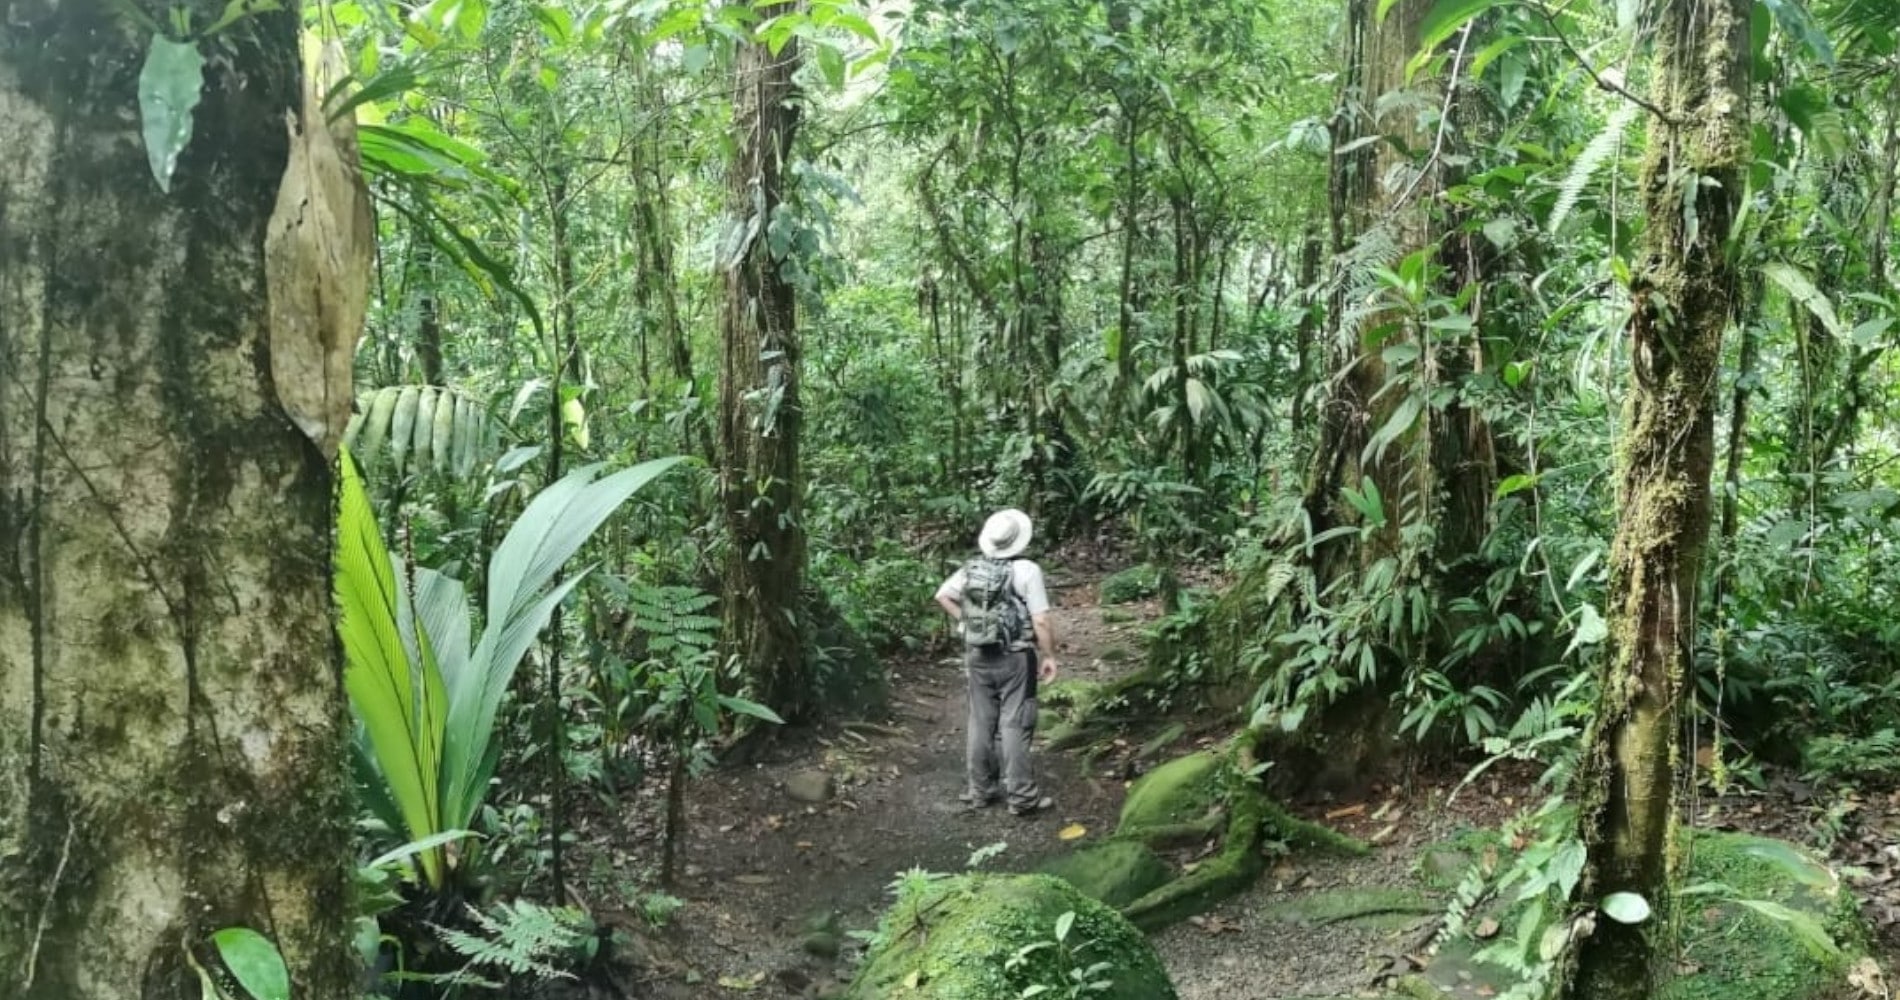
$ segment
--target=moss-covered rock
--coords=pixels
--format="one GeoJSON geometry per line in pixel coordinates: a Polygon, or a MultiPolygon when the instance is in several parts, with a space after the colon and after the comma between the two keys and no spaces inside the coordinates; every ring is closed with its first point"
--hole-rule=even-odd
{"type": "Polygon", "coordinates": [[[1048,863],[1040,870],[1069,882],[1087,896],[1117,908],[1124,907],[1166,883],[1173,875],[1168,865],[1143,843],[1130,839],[1114,839],[1086,847],[1048,863]]]}
{"type": "Polygon", "coordinates": [[[972,875],[935,881],[900,898],[881,924],[877,941],[844,996],[846,1000],[878,1000],[898,996],[923,1000],[1017,1000],[1027,988],[1037,985],[1062,986],[1072,968],[1106,961],[1111,989],[1094,995],[1105,1000],[1171,1000],[1177,996],[1156,953],[1139,931],[1110,907],[1087,897],[1067,882],[1051,876],[972,875]],[[1058,919],[1072,911],[1075,920],[1063,946],[1039,948],[1013,967],[1010,962],[1027,946],[1054,939],[1058,919]]]}
{"type": "Polygon", "coordinates": [[[1104,687],[1100,682],[1078,679],[1065,679],[1041,685],[1038,690],[1038,700],[1041,708],[1072,707],[1086,707],[1098,700],[1104,687]]]}
{"type": "Polygon", "coordinates": [[[1121,571],[1104,579],[1100,586],[1100,602],[1105,605],[1121,604],[1143,599],[1154,595],[1159,587],[1161,574],[1158,568],[1150,564],[1141,564],[1121,571]]]}
{"type": "Polygon", "coordinates": [[[1140,778],[1128,790],[1121,814],[1118,832],[1133,835],[1145,830],[1196,822],[1206,817],[1221,802],[1224,757],[1211,752],[1199,752],[1180,757],[1161,765],[1140,778]]]}

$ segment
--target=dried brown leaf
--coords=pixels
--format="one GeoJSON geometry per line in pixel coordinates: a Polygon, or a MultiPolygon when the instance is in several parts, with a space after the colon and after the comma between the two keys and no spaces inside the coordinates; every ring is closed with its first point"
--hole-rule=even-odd
{"type": "Polygon", "coordinates": [[[327,85],[347,75],[340,48],[331,42],[319,51],[307,51],[301,112],[288,120],[290,153],[265,238],[266,276],[269,301],[271,373],[277,398],[292,422],[330,458],[334,458],[350,415],[353,353],[366,314],[374,247],[374,230],[368,189],[361,171],[354,116],[348,114],[330,121],[321,103],[327,85]]]}

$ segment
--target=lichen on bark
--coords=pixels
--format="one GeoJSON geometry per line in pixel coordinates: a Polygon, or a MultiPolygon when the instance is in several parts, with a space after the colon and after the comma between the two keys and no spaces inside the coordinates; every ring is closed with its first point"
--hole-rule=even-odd
{"type": "MultiPolygon", "coordinates": [[[[0,244],[0,774],[0,995],[28,1000],[196,1000],[200,989],[183,956],[221,926],[247,925],[274,939],[286,956],[302,999],[355,997],[347,926],[351,820],[346,720],[328,602],[329,470],[317,448],[300,435],[273,394],[262,244],[287,157],[285,114],[295,112],[299,84],[296,10],[249,14],[222,33],[169,195],[151,179],[139,131],[137,81],[147,36],[109,4],[12,5],[0,36],[0,244]]],[[[224,4],[198,0],[196,23],[209,23],[224,4]]]]}

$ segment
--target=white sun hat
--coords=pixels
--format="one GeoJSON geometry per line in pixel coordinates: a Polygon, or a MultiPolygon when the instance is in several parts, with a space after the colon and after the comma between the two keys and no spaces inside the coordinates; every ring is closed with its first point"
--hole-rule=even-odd
{"type": "Polygon", "coordinates": [[[1029,516],[1020,510],[1012,508],[996,512],[988,518],[979,537],[979,546],[986,557],[997,559],[1012,558],[1026,549],[1032,537],[1032,526],[1029,516]]]}

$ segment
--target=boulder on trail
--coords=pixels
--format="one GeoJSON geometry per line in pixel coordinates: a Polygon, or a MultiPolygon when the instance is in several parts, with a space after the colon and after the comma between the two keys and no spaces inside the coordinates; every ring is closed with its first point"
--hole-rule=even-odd
{"type": "Polygon", "coordinates": [[[843,996],[845,1000],[879,1000],[899,996],[921,1000],[1018,1000],[1030,987],[1045,985],[1059,991],[1074,983],[1073,973],[1087,971],[1086,980],[1109,982],[1107,990],[1088,994],[1101,1000],[1174,1000],[1177,995],[1156,953],[1142,933],[1110,907],[1088,897],[1064,880],[1044,875],[1011,876],[978,874],[931,880],[904,891],[883,920],[864,964],[843,996]],[[1066,923],[1068,933],[1057,943],[1058,925],[1066,923]]]}
{"type": "Polygon", "coordinates": [[[1118,832],[1133,834],[1203,821],[1222,804],[1224,757],[1204,751],[1182,756],[1161,765],[1144,775],[1131,786],[1124,801],[1118,832]]]}

